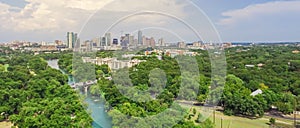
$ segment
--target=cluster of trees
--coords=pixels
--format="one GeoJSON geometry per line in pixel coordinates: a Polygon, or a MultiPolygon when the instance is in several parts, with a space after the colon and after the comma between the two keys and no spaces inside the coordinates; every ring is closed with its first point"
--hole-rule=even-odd
{"type": "Polygon", "coordinates": [[[0,56],[5,59],[5,61],[1,61],[0,64],[9,64],[8,72],[0,71],[0,121],[7,120],[11,121],[16,127],[91,127],[92,119],[86,111],[84,106],[82,106],[80,97],[67,83],[67,76],[62,74],[60,71],[53,69],[47,66],[47,62],[41,57],[22,53],[24,54],[11,54],[8,56],[0,56]]]}
{"type": "Polygon", "coordinates": [[[2,56],[7,55],[13,53],[13,50],[7,47],[0,47],[0,55],[2,56]]]}
{"type": "Polygon", "coordinates": [[[221,98],[220,103],[224,108],[224,110],[225,114],[229,115],[233,115],[233,114],[237,115],[239,114],[247,116],[251,116],[255,117],[256,116],[260,116],[260,117],[264,115],[264,111],[267,107],[267,102],[263,99],[262,95],[252,96],[250,95],[251,91],[244,86],[244,82],[239,78],[233,75],[228,75],[226,79],[226,84],[224,90],[223,89],[223,94],[221,98]]]}
{"type": "MultiPolygon", "coordinates": [[[[225,114],[230,115],[240,115],[254,117],[261,117],[268,111],[275,107],[284,114],[289,114],[293,112],[295,104],[297,104],[296,109],[300,111],[299,98],[299,82],[300,70],[299,55],[291,52],[300,48],[291,46],[286,47],[276,46],[257,46],[253,47],[238,47],[225,50],[227,61],[227,74],[225,88],[215,88],[210,92],[208,88],[219,81],[217,79],[211,80],[211,65],[209,56],[207,52],[199,50],[200,55],[196,57],[201,77],[197,78],[200,84],[199,91],[196,95],[199,102],[205,102],[207,98],[213,95],[220,95],[219,105],[224,107],[225,114]],[[263,90],[262,94],[251,96],[250,94],[258,89],[263,90]],[[248,67],[245,65],[254,65],[254,67],[248,67]]],[[[183,78],[177,60],[163,55],[163,61],[157,60],[155,56],[149,57],[136,57],[137,59],[148,60],[128,70],[129,76],[123,75],[115,77],[113,82],[107,81],[105,87],[102,83],[97,89],[104,91],[106,98],[114,109],[120,110],[129,115],[139,116],[154,115],[167,109],[175,98],[187,100],[193,100],[187,97],[180,97],[179,88],[180,90],[180,83],[183,78]],[[166,80],[162,82],[160,79],[155,79],[156,83],[165,82],[164,89],[159,95],[150,95],[157,99],[150,102],[151,104],[137,102],[128,100],[139,94],[139,91],[129,90],[125,89],[120,91],[119,84],[127,86],[132,86],[139,90],[149,90],[153,92],[159,92],[159,88],[151,88],[152,81],[149,78],[152,70],[158,68],[163,70],[166,76],[166,80]],[[124,90],[133,95],[128,99],[123,95],[124,90]],[[130,78],[130,82],[119,78],[130,78]],[[155,110],[152,110],[150,106],[154,106],[155,110]],[[123,104],[127,105],[125,110],[123,104]],[[160,104],[157,106],[154,104],[160,104]]],[[[149,95],[144,95],[144,99],[149,98],[149,95]]],[[[157,74],[157,76],[163,77],[165,75],[157,74]]],[[[192,85],[192,83],[186,83],[184,84],[192,85]]],[[[194,97],[194,94],[189,97],[194,97]]]]}
{"type": "Polygon", "coordinates": [[[59,57],[59,61],[58,62],[59,68],[63,70],[66,74],[72,74],[73,64],[72,66],[73,60],[73,54],[63,54],[63,55],[59,57]]]}
{"type": "MultiPolygon", "coordinates": [[[[227,62],[227,74],[226,83],[224,88],[217,88],[212,91],[208,95],[212,96],[222,94],[219,103],[219,105],[224,107],[225,114],[232,115],[241,115],[258,117],[263,116],[264,112],[271,110],[272,106],[277,108],[277,109],[285,114],[289,114],[293,112],[295,104],[297,104],[296,109],[300,111],[300,106],[298,102],[300,101],[299,90],[299,79],[300,74],[299,69],[300,63],[298,63],[300,56],[291,52],[295,50],[299,50],[299,47],[293,46],[256,46],[254,47],[238,47],[227,49],[225,50],[227,62]],[[258,89],[262,89],[263,93],[255,96],[250,96],[250,94],[258,89]],[[252,65],[255,67],[248,67],[245,65],[252,65]]],[[[204,72],[206,77],[210,77],[209,70],[211,70],[209,62],[209,57],[206,51],[196,51],[201,54],[197,58],[200,72],[204,72]]],[[[218,80],[212,80],[212,87],[218,80]]],[[[202,101],[201,97],[198,101],[202,101]]]]}
{"type": "MultiPolygon", "coordinates": [[[[194,77],[197,75],[188,74],[187,71],[181,73],[179,64],[175,58],[164,56],[162,61],[155,56],[150,56],[146,57],[139,57],[139,58],[147,61],[134,67],[127,69],[122,69],[112,73],[108,70],[106,65],[102,66],[96,66],[96,71],[99,76],[98,84],[91,87],[90,92],[95,95],[103,95],[109,104],[109,114],[112,118],[113,126],[120,127],[137,127],[142,124],[143,127],[165,126],[164,125],[180,122],[173,127],[200,127],[213,126],[212,122],[208,121],[204,123],[196,124],[184,118],[184,115],[188,115],[188,110],[182,108],[174,102],[175,99],[184,100],[196,100],[198,98],[198,92],[202,100],[206,98],[206,94],[208,94],[209,80],[202,74],[200,78],[194,77]],[[167,118],[152,117],[169,111],[169,108],[172,108],[181,114],[177,115],[171,112],[174,115],[167,118]],[[109,75],[110,73],[113,78],[113,81],[108,80],[103,77],[109,75]],[[184,83],[185,87],[181,88],[184,83]],[[146,121],[140,119],[147,119],[146,121]],[[180,119],[180,115],[183,115],[180,119]]],[[[183,57],[183,61],[189,64],[190,59],[183,57]]]]}
{"type": "Polygon", "coordinates": [[[289,114],[293,112],[295,103],[298,104],[296,109],[300,111],[300,106],[298,102],[300,101],[300,94],[299,90],[300,84],[299,80],[300,74],[300,64],[299,62],[300,58],[299,54],[295,54],[291,51],[299,50],[299,47],[293,46],[256,46],[251,48],[239,47],[226,50],[227,62],[228,65],[227,70],[229,74],[233,74],[238,77],[243,81],[243,86],[253,92],[258,89],[264,90],[262,95],[255,96],[256,99],[262,99],[257,103],[262,104],[267,104],[262,106],[263,110],[266,111],[270,110],[271,106],[274,106],[278,108],[278,110],[286,114],[289,114]],[[245,67],[245,65],[256,65],[253,68],[245,67]]]}
{"type": "Polygon", "coordinates": [[[300,85],[299,84],[299,68],[300,64],[299,62],[300,58],[299,54],[293,54],[292,51],[295,50],[299,50],[299,48],[295,46],[296,47],[290,46],[283,47],[277,46],[268,46],[262,47],[258,47],[246,48],[240,47],[234,48],[227,50],[227,60],[228,66],[227,70],[229,74],[233,74],[237,76],[243,80],[246,84],[247,88],[251,89],[253,91],[260,88],[260,84],[262,83],[268,86],[270,90],[271,90],[277,93],[287,92],[291,92],[295,95],[300,95],[299,89],[300,85]],[[246,68],[245,65],[250,65],[255,65],[255,68],[246,68]],[[257,66],[257,64],[262,64],[262,67],[257,66]]]}
{"type": "MultiPolygon", "coordinates": [[[[136,59],[147,60],[147,61],[129,69],[121,70],[116,73],[117,75],[112,74],[113,80],[100,79],[99,84],[92,87],[90,91],[97,95],[103,94],[111,106],[111,112],[118,111],[127,115],[137,117],[143,117],[157,114],[164,111],[171,106],[175,98],[183,100],[193,100],[194,96],[200,102],[204,102],[214,95],[219,95],[219,105],[224,107],[225,114],[230,115],[240,115],[254,117],[259,117],[263,116],[265,112],[271,110],[272,107],[276,107],[285,114],[289,114],[293,112],[295,103],[298,104],[297,109],[299,110],[299,85],[299,64],[300,56],[291,52],[299,48],[295,47],[286,47],[274,46],[260,47],[239,47],[226,50],[227,66],[227,74],[225,87],[216,87],[210,91],[209,87],[214,87],[221,79],[216,78],[211,81],[211,65],[209,55],[207,51],[198,50],[200,55],[196,57],[200,74],[200,78],[193,78],[180,71],[181,68],[177,60],[163,55],[163,60],[159,60],[154,56],[135,57],[136,59]],[[187,87],[185,92],[191,92],[184,95],[180,95],[181,83],[184,78],[188,81],[194,81],[189,83],[183,83],[186,85],[194,85],[193,82],[199,82],[193,86],[187,87]],[[254,91],[261,89],[264,93],[253,96],[249,95],[254,91]],[[198,93],[194,94],[192,88],[200,84],[198,93]],[[159,68],[163,73],[156,73],[150,72],[159,68]],[[254,68],[246,67],[246,65],[254,65],[254,68]],[[154,83],[162,87],[153,87],[154,83]],[[147,102],[138,102],[139,98],[147,102]],[[150,94],[144,93],[146,90],[150,91],[150,94]],[[148,101],[152,96],[155,100],[148,101]],[[133,89],[126,88],[126,86],[133,87],[133,89]],[[190,78],[185,78],[182,76],[187,76],[190,78]],[[158,76],[153,78],[151,75],[158,76]],[[141,94],[144,96],[139,97],[141,94]],[[123,92],[128,92],[127,94],[123,92]]],[[[182,126],[195,124],[188,121],[183,120],[178,125],[182,126]]],[[[113,119],[114,125],[118,125],[117,121],[113,119]]],[[[115,115],[111,114],[112,118],[115,115]]],[[[101,69],[97,68],[103,73],[101,69]]]]}
{"type": "MultiPolygon", "coordinates": [[[[179,56],[176,58],[171,58],[163,55],[162,60],[158,60],[156,56],[135,57],[147,61],[128,69],[123,69],[116,72],[111,72],[107,65],[98,66],[98,65],[82,63],[81,56],[91,56],[89,55],[78,55],[79,58],[74,60],[74,54],[64,54],[59,56],[59,65],[66,73],[74,75],[80,81],[99,79],[98,84],[91,87],[90,92],[95,95],[103,95],[110,106],[108,114],[112,117],[114,126],[136,126],[133,124],[145,124],[142,126],[151,126],[150,122],[157,124],[164,122],[163,120],[155,120],[150,118],[147,123],[133,117],[149,117],[165,111],[173,105],[175,99],[186,100],[196,100],[200,102],[205,102],[211,97],[219,95],[218,104],[224,107],[225,114],[230,115],[241,115],[255,117],[259,117],[263,116],[265,112],[270,110],[272,106],[276,106],[278,110],[286,114],[292,113],[294,104],[298,104],[297,109],[300,110],[299,100],[300,101],[299,93],[300,83],[299,79],[300,75],[300,56],[291,52],[300,48],[291,46],[286,47],[274,46],[257,46],[253,47],[238,47],[225,50],[227,61],[227,66],[218,68],[227,68],[227,74],[225,87],[218,88],[215,85],[223,79],[211,78],[211,59],[207,51],[195,50],[201,55],[195,56],[198,67],[193,69],[199,68],[200,78],[197,78],[193,71],[182,71],[182,67],[188,67],[190,63],[195,63],[186,57],[179,56]],[[258,88],[264,92],[255,96],[249,95],[258,88]],[[132,117],[132,122],[123,122],[124,119],[128,119],[130,117],[123,117],[121,113],[132,117]],[[113,76],[113,82],[104,78],[109,76],[113,76]],[[182,59],[187,63],[181,63],[176,60],[182,59]],[[254,67],[247,67],[244,65],[254,65],[254,67]],[[91,73],[97,75],[95,76],[85,73],[91,73]],[[211,92],[209,88],[213,88],[211,92]]],[[[47,68],[39,57],[31,60],[33,62],[22,63],[26,59],[8,59],[0,61],[1,62],[9,62],[10,65],[19,65],[27,68],[35,67],[27,71],[35,72],[38,75],[44,72],[47,68]],[[36,62],[42,63],[38,66],[36,62]]],[[[175,117],[167,120],[178,120],[179,122],[175,127],[201,127],[201,125],[210,126],[211,122],[197,124],[186,119],[178,119],[175,117]]],[[[111,57],[115,55],[110,52],[97,52],[95,57],[111,57]]],[[[62,102],[61,99],[55,99],[55,103],[62,102]]],[[[48,58],[57,58],[54,56],[45,56],[48,58]]],[[[182,110],[182,112],[188,114],[188,110],[182,110]]],[[[44,90],[37,90],[40,92],[48,92],[44,90]]],[[[62,80],[56,79],[63,85],[62,80]]],[[[16,86],[14,82],[10,86],[16,86]]],[[[42,93],[44,97],[49,95],[42,93]]],[[[42,83],[38,81],[34,83],[42,83]]],[[[21,113],[21,110],[16,111],[21,113]]]]}

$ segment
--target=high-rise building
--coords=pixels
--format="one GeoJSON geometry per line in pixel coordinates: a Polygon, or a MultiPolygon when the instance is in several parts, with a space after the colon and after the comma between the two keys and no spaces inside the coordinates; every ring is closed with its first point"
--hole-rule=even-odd
{"type": "Polygon", "coordinates": [[[125,34],[125,40],[128,40],[129,43],[130,34],[125,34]]]}
{"type": "Polygon", "coordinates": [[[111,33],[105,33],[105,44],[106,42],[105,46],[111,46],[112,42],[112,40],[111,33]]]}
{"type": "Polygon", "coordinates": [[[108,47],[106,46],[111,46],[113,42],[112,38],[111,33],[105,33],[104,37],[100,37],[99,40],[100,40],[99,45],[99,46],[103,46],[108,47]]]}
{"type": "Polygon", "coordinates": [[[163,38],[162,38],[158,40],[158,45],[161,46],[165,46],[165,43],[163,38]]]}
{"type": "Polygon", "coordinates": [[[113,45],[118,45],[118,39],[113,39],[113,45]]]}
{"type": "Polygon", "coordinates": [[[78,34],[76,33],[74,33],[73,38],[73,49],[78,40],[78,34]]]}
{"type": "Polygon", "coordinates": [[[138,32],[138,45],[143,45],[143,38],[142,31],[140,29],[138,32]]]}
{"type": "Polygon", "coordinates": [[[143,42],[142,40],[143,44],[141,45],[145,46],[149,45],[147,43],[147,39],[144,35],[142,38],[143,42]]]}
{"type": "Polygon", "coordinates": [[[129,40],[127,36],[122,36],[120,40],[121,42],[122,49],[124,50],[128,49],[129,40]]]}
{"type": "Polygon", "coordinates": [[[78,38],[77,37],[76,42],[74,46],[76,48],[80,48],[81,44],[80,42],[80,38],[78,38]]]}
{"type": "Polygon", "coordinates": [[[127,44],[125,45],[128,46],[130,42],[130,34],[125,34],[125,35],[122,40],[123,45],[127,44]]]}
{"type": "Polygon", "coordinates": [[[131,46],[135,46],[134,41],[134,36],[129,36],[129,45],[131,46]]]}
{"type": "Polygon", "coordinates": [[[186,48],[186,43],[184,42],[178,42],[177,44],[178,48],[186,48]]]}
{"type": "Polygon", "coordinates": [[[138,39],[134,39],[134,45],[137,46],[138,46],[138,39]]]}
{"type": "Polygon", "coordinates": [[[72,48],[72,41],[73,43],[72,39],[73,41],[72,35],[73,37],[73,33],[72,32],[68,32],[67,35],[67,44],[68,48],[72,48]]]}
{"type": "MultiPolygon", "coordinates": [[[[67,35],[67,44],[68,48],[72,49],[73,47],[74,49],[75,37],[75,36],[73,32],[68,32],[67,35]]],[[[77,35],[77,34],[76,33],[76,35],[77,35]]]]}
{"type": "Polygon", "coordinates": [[[72,49],[72,48],[76,47],[75,46],[79,41],[78,34],[73,32],[67,32],[67,44],[68,48],[72,49]]]}
{"type": "Polygon", "coordinates": [[[153,49],[156,45],[156,43],[154,38],[152,36],[150,39],[150,44],[149,44],[153,49]]]}
{"type": "Polygon", "coordinates": [[[105,41],[107,41],[105,37],[100,37],[101,41],[100,39],[100,43],[101,45],[99,46],[107,46],[107,42],[105,41]]]}
{"type": "Polygon", "coordinates": [[[95,45],[96,46],[100,46],[100,38],[98,36],[96,39],[95,37],[92,41],[95,45]]]}

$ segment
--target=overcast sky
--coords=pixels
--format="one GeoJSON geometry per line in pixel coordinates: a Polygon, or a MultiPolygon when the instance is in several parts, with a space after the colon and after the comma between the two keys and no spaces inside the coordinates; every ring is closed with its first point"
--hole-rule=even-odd
{"type": "Polygon", "coordinates": [[[66,40],[66,32],[71,31],[78,32],[84,38],[92,38],[99,35],[108,30],[111,25],[121,19],[118,23],[109,30],[117,37],[122,33],[128,33],[135,34],[138,29],[143,30],[145,36],[153,36],[157,38],[162,37],[170,41],[180,40],[189,41],[194,41],[201,37],[210,40],[210,38],[216,38],[218,33],[222,41],[234,41],[255,42],[266,41],[270,42],[275,41],[300,41],[300,0],[279,0],[281,1],[268,0],[192,0],[193,4],[183,0],[149,0],[149,2],[142,0],[46,0],[0,0],[0,42],[7,42],[15,40],[38,41],[43,41],[66,40]],[[129,15],[143,10],[159,12],[163,12],[164,14],[159,13],[145,14],[130,16],[129,15]],[[212,32],[214,27],[216,28],[216,33],[212,32]],[[201,10],[195,8],[194,3],[201,10]],[[129,18],[122,19],[124,16],[129,18]],[[200,32],[195,34],[196,30],[200,32]],[[208,22],[212,25],[211,27],[208,22]]]}

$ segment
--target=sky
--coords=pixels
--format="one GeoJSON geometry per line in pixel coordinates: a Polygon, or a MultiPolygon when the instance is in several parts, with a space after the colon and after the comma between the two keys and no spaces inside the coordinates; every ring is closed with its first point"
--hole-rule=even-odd
{"type": "Polygon", "coordinates": [[[300,0],[294,0],[221,0],[152,0],[148,2],[139,0],[0,0],[0,42],[9,42],[14,40],[39,41],[43,41],[66,40],[66,32],[71,31],[79,33],[80,37],[84,39],[91,39],[95,37],[100,36],[107,31],[112,32],[113,36],[117,37],[125,33],[136,35],[138,30],[142,30],[144,35],[151,36],[158,38],[162,37],[171,42],[180,40],[187,41],[192,41],[201,40],[212,41],[221,40],[225,42],[268,42],[291,41],[300,41],[300,0]]]}

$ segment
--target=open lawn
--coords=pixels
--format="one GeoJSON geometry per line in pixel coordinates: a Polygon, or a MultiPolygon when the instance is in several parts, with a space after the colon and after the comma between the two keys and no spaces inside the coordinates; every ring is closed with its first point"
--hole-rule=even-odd
{"type": "MultiPolygon", "coordinates": [[[[234,116],[228,116],[223,114],[222,112],[216,111],[215,126],[215,128],[269,128],[270,126],[268,125],[270,117],[265,116],[265,117],[257,119],[251,119],[242,117],[234,116]],[[221,119],[223,119],[222,123],[223,125],[223,127],[221,127],[221,119]]],[[[293,122],[294,121],[288,120],[274,118],[276,119],[276,123],[283,124],[288,126],[292,126],[293,122]]],[[[197,112],[196,116],[197,114],[198,116],[198,112],[202,110],[200,109],[203,107],[195,106],[192,108],[196,108],[197,112]]],[[[213,120],[213,114],[211,114],[210,119],[212,122],[213,120]]],[[[197,117],[193,117],[192,120],[196,120],[197,117]]]]}
{"type": "MultiPolygon", "coordinates": [[[[270,126],[268,125],[270,117],[265,117],[257,119],[252,119],[240,117],[234,116],[227,116],[220,112],[216,112],[216,128],[221,128],[221,118],[223,118],[223,128],[269,128],[270,126]]],[[[285,126],[291,126],[293,125],[293,121],[289,120],[279,119],[275,118],[276,120],[276,124],[282,124],[285,126]]],[[[211,120],[213,120],[213,117],[210,117],[211,120]]]]}
{"type": "MultiPolygon", "coordinates": [[[[270,121],[267,119],[262,118],[258,119],[251,119],[239,117],[233,116],[228,116],[221,114],[223,113],[217,112],[216,113],[216,120],[215,125],[216,123],[216,128],[221,128],[221,120],[223,117],[223,128],[269,128],[269,125],[267,123],[270,121]]],[[[213,120],[213,117],[210,117],[211,120],[213,120]]]]}

